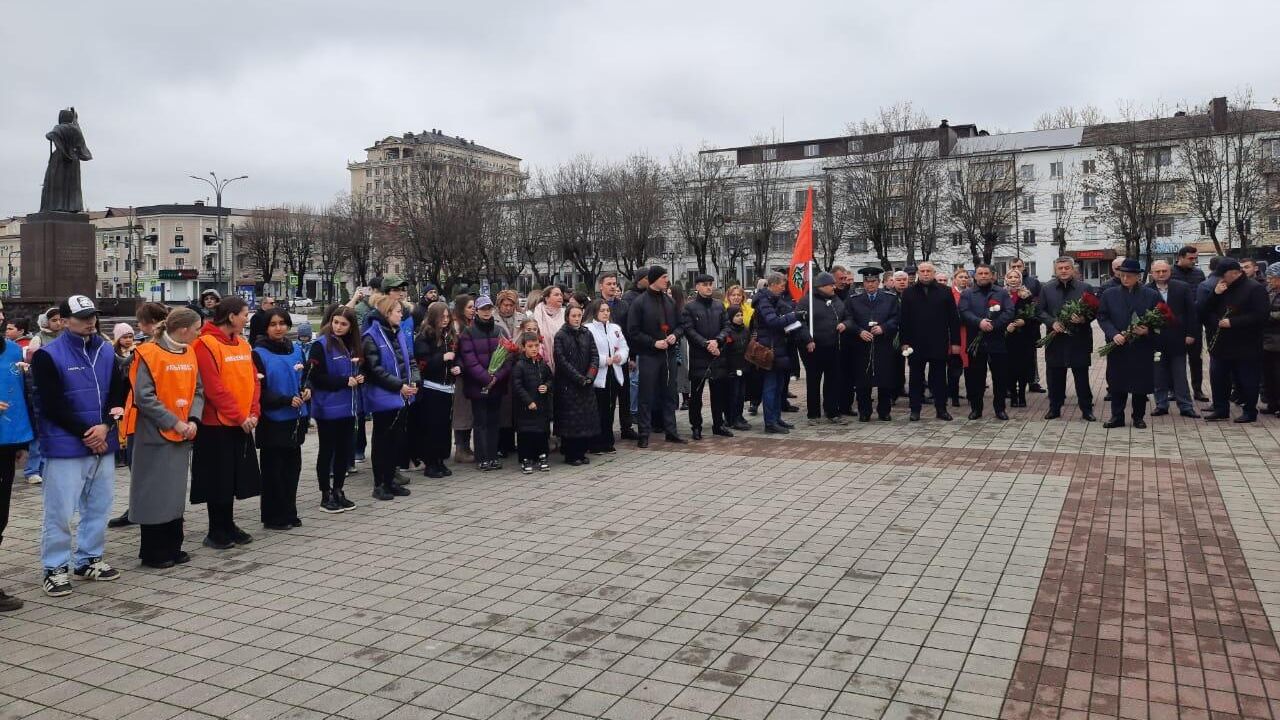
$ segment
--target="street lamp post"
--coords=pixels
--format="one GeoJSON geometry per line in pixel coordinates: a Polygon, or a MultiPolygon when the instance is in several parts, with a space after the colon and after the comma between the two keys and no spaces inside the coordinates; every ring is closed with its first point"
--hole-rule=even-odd
{"type": "MultiPolygon", "coordinates": [[[[230,178],[219,179],[214,172],[209,172],[210,178],[192,175],[188,177],[208,184],[214,191],[217,210],[216,220],[217,224],[216,244],[217,250],[217,276],[216,280],[219,286],[222,286],[223,253],[223,226],[222,197],[223,191],[229,184],[238,180],[247,179],[247,175],[230,178]]],[[[232,292],[230,285],[231,281],[230,274],[228,272],[227,286],[221,289],[228,295],[232,292]]]]}
{"type": "Polygon", "coordinates": [[[5,295],[8,297],[12,297],[13,289],[13,259],[15,255],[20,256],[21,252],[20,250],[9,250],[8,255],[7,282],[5,295]]]}

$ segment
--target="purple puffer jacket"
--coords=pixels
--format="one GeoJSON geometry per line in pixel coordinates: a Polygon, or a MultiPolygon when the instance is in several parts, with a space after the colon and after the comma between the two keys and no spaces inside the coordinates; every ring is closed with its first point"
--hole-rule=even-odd
{"type": "MultiPolygon", "coordinates": [[[[495,322],[491,321],[486,328],[482,325],[483,321],[477,318],[470,327],[459,336],[459,353],[462,372],[464,396],[470,399],[480,399],[484,396],[482,392],[489,383],[491,376],[487,370],[492,356],[499,346],[502,335],[495,322]]],[[[512,363],[509,359],[496,374],[496,381],[487,396],[492,397],[504,395],[508,391],[507,383],[512,363]]]]}

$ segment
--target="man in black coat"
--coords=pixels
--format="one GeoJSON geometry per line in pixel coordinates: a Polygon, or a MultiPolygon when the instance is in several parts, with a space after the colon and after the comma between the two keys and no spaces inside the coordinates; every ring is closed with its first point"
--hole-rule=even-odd
{"type": "MultiPolygon", "coordinates": [[[[1171,269],[1171,279],[1186,283],[1192,290],[1194,300],[1199,286],[1207,280],[1205,273],[1198,266],[1198,249],[1190,244],[1179,249],[1174,265],[1171,269]]],[[[1195,343],[1186,350],[1190,372],[1190,384],[1194,400],[1202,402],[1208,399],[1202,392],[1203,382],[1203,335],[1201,326],[1197,326],[1195,333],[1195,343]]],[[[1216,255],[1210,262],[1211,271],[1216,265],[1216,255]]],[[[1198,312],[1199,307],[1198,302],[1196,306],[1198,312]]]]}
{"type": "Polygon", "coordinates": [[[1188,382],[1188,375],[1186,365],[1188,348],[1193,347],[1199,334],[1200,325],[1195,310],[1194,293],[1190,285],[1171,278],[1172,270],[1168,261],[1158,260],[1152,263],[1149,274],[1151,279],[1148,285],[1159,293],[1163,302],[1169,305],[1175,320],[1156,337],[1157,350],[1161,355],[1155,366],[1155,399],[1156,407],[1151,415],[1160,416],[1169,414],[1170,395],[1174,398],[1182,416],[1192,418],[1200,417],[1194,408],[1188,382]]]}
{"type": "MultiPolygon", "coordinates": [[[[839,384],[838,391],[838,408],[842,416],[852,416],[854,402],[856,395],[856,384],[859,376],[855,369],[856,342],[845,341],[840,343],[839,364],[836,379],[839,384]]],[[[849,309],[849,300],[857,294],[853,286],[854,274],[842,265],[837,265],[832,268],[831,273],[835,280],[835,294],[845,306],[846,314],[849,309]]]]}
{"type": "Polygon", "coordinates": [[[728,321],[723,303],[713,297],[715,280],[710,275],[700,274],[695,277],[695,296],[685,304],[681,314],[681,322],[689,348],[688,373],[690,388],[688,408],[692,440],[701,440],[703,432],[703,389],[709,384],[712,415],[713,435],[732,437],[732,432],[725,427],[724,421],[729,415],[730,389],[726,369],[721,359],[725,336],[728,332],[728,321]]]}
{"type": "Polygon", "coordinates": [[[1203,360],[1204,338],[1212,335],[1214,330],[1208,320],[1206,313],[1207,304],[1217,284],[1221,279],[1217,269],[1223,257],[1215,255],[1209,261],[1209,272],[1198,285],[1193,286],[1195,294],[1195,305],[1197,316],[1201,323],[1202,334],[1198,336],[1197,344],[1189,350],[1190,381],[1194,398],[1197,402],[1206,402],[1210,399],[1202,392],[1203,382],[1203,360]]]}
{"type": "Polygon", "coordinates": [[[1131,396],[1133,426],[1139,429],[1146,428],[1145,413],[1147,397],[1154,389],[1154,358],[1157,335],[1150,329],[1140,325],[1135,327],[1132,339],[1123,336],[1135,317],[1139,318],[1162,302],[1158,292],[1141,284],[1141,267],[1137,259],[1125,259],[1118,269],[1120,276],[1120,285],[1104,291],[1100,300],[1098,319],[1105,338],[1117,345],[1107,356],[1107,370],[1106,377],[1111,397],[1111,416],[1104,424],[1105,428],[1123,427],[1125,423],[1124,415],[1127,397],[1131,396]]]}
{"type": "MultiPolygon", "coordinates": [[[[1023,286],[1029,290],[1032,298],[1038,302],[1043,285],[1041,281],[1027,270],[1026,263],[1022,258],[1016,257],[1010,263],[1010,269],[1016,270],[1022,275],[1023,286]]],[[[1038,363],[1033,367],[1032,382],[1027,390],[1034,393],[1044,393],[1045,389],[1041,384],[1039,365],[1038,363]]]]}
{"type": "Polygon", "coordinates": [[[877,388],[877,413],[880,420],[889,422],[896,380],[895,358],[900,357],[893,347],[893,340],[899,331],[900,306],[897,298],[879,289],[881,268],[867,267],[859,271],[863,276],[863,293],[851,297],[847,306],[846,318],[850,328],[845,334],[855,349],[855,370],[859,375],[857,386],[858,415],[861,422],[869,421],[871,414],[871,392],[873,387],[877,388]]]}
{"type": "Polygon", "coordinates": [[[1171,279],[1180,281],[1187,284],[1193,288],[1205,281],[1206,275],[1198,266],[1198,248],[1188,245],[1178,250],[1174,266],[1171,269],[1171,279]]]}
{"type": "Polygon", "coordinates": [[[1122,286],[1120,268],[1127,259],[1124,257],[1117,257],[1112,261],[1111,268],[1111,277],[1102,283],[1099,288],[1100,292],[1105,292],[1114,287],[1118,287],[1122,286]]]}
{"type": "Polygon", "coordinates": [[[258,338],[265,336],[267,324],[267,316],[270,311],[275,308],[275,299],[270,296],[265,296],[260,299],[258,310],[251,316],[248,328],[248,341],[251,347],[254,346],[258,338]]]}
{"type": "MultiPolygon", "coordinates": [[[[611,323],[618,325],[626,335],[629,304],[623,297],[617,272],[607,272],[602,274],[598,282],[599,297],[611,308],[611,323]]],[[[635,360],[629,360],[623,374],[623,382],[616,387],[620,432],[621,439],[632,440],[637,438],[633,425],[631,410],[631,378],[635,360]]]]}
{"type": "Polygon", "coordinates": [[[1055,279],[1042,285],[1039,306],[1039,318],[1046,328],[1046,333],[1057,333],[1044,349],[1048,389],[1049,409],[1043,419],[1050,420],[1059,418],[1065,399],[1067,369],[1071,370],[1082,418],[1088,421],[1096,420],[1093,411],[1093,398],[1089,382],[1089,369],[1093,352],[1092,321],[1080,316],[1063,326],[1056,318],[1066,303],[1078,301],[1087,293],[1096,300],[1096,294],[1093,288],[1076,277],[1075,260],[1064,256],[1056,259],[1054,263],[1055,279]]]}
{"type": "Polygon", "coordinates": [[[845,305],[836,294],[836,282],[832,273],[820,272],[814,278],[812,294],[800,300],[797,309],[810,314],[809,322],[802,326],[797,333],[806,372],[807,417],[810,424],[816,424],[823,415],[833,424],[846,424],[840,412],[840,395],[844,372],[840,362],[842,343],[847,326],[845,305]],[[809,333],[809,323],[812,323],[813,333],[809,333]]]}
{"type": "Polygon", "coordinates": [[[970,342],[969,365],[965,372],[966,390],[970,407],[969,420],[976,420],[982,416],[987,375],[990,369],[994,415],[999,420],[1008,420],[1005,405],[1008,395],[1008,355],[1005,340],[1008,325],[1014,320],[1013,300],[1007,290],[996,285],[992,268],[986,264],[978,264],[974,270],[975,286],[962,293],[958,309],[961,321],[967,329],[970,342]]]}
{"type": "Polygon", "coordinates": [[[1234,385],[1243,413],[1234,422],[1249,423],[1257,421],[1257,402],[1262,366],[1262,329],[1269,320],[1270,302],[1265,288],[1246,276],[1239,261],[1232,258],[1222,258],[1216,270],[1221,277],[1205,304],[1204,314],[1211,333],[1208,337],[1210,360],[1210,379],[1213,401],[1213,411],[1205,420],[1223,420],[1229,417],[1230,394],[1234,385]]]}
{"type": "Polygon", "coordinates": [[[631,351],[637,359],[639,396],[637,418],[638,432],[637,447],[648,448],[654,407],[660,408],[667,442],[685,443],[678,435],[675,416],[678,393],[677,374],[674,355],[680,338],[683,334],[673,299],[667,294],[670,280],[665,268],[655,265],[648,270],[648,288],[628,309],[628,337],[631,351]]]}
{"type": "Polygon", "coordinates": [[[951,420],[946,403],[945,367],[949,354],[958,354],[960,350],[959,342],[960,320],[951,289],[936,283],[934,264],[925,261],[917,267],[917,281],[901,292],[900,346],[910,365],[910,419],[918,422],[923,401],[926,372],[938,419],[951,420]]]}

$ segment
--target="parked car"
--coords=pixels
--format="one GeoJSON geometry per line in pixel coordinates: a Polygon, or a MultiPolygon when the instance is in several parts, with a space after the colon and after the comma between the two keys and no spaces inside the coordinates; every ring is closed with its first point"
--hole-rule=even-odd
{"type": "Polygon", "coordinates": [[[310,298],[304,297],[295,297],[290,300],[290,307],[296,308],[309,307],[313,306],[313,302],[310,298]]]}

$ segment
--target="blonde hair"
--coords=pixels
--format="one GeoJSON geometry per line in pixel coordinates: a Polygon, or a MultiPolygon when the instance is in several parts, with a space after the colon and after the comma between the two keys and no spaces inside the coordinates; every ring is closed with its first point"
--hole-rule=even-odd
{"type": "Polygon", "coordinates": [[[194,310],[184,307],[179,307],[171,310],[166,317],[156,323],[155,334],[201,325],[204,319],[194,310]]]}
{"type": "Polygon", "coordinates": [[[373,306],[383,318],[389,320],[391,312],[394,308],[399,307],[403,310],[403,306],[401,302],[388,294],[384,294],[374,300],[373,306]]]}

